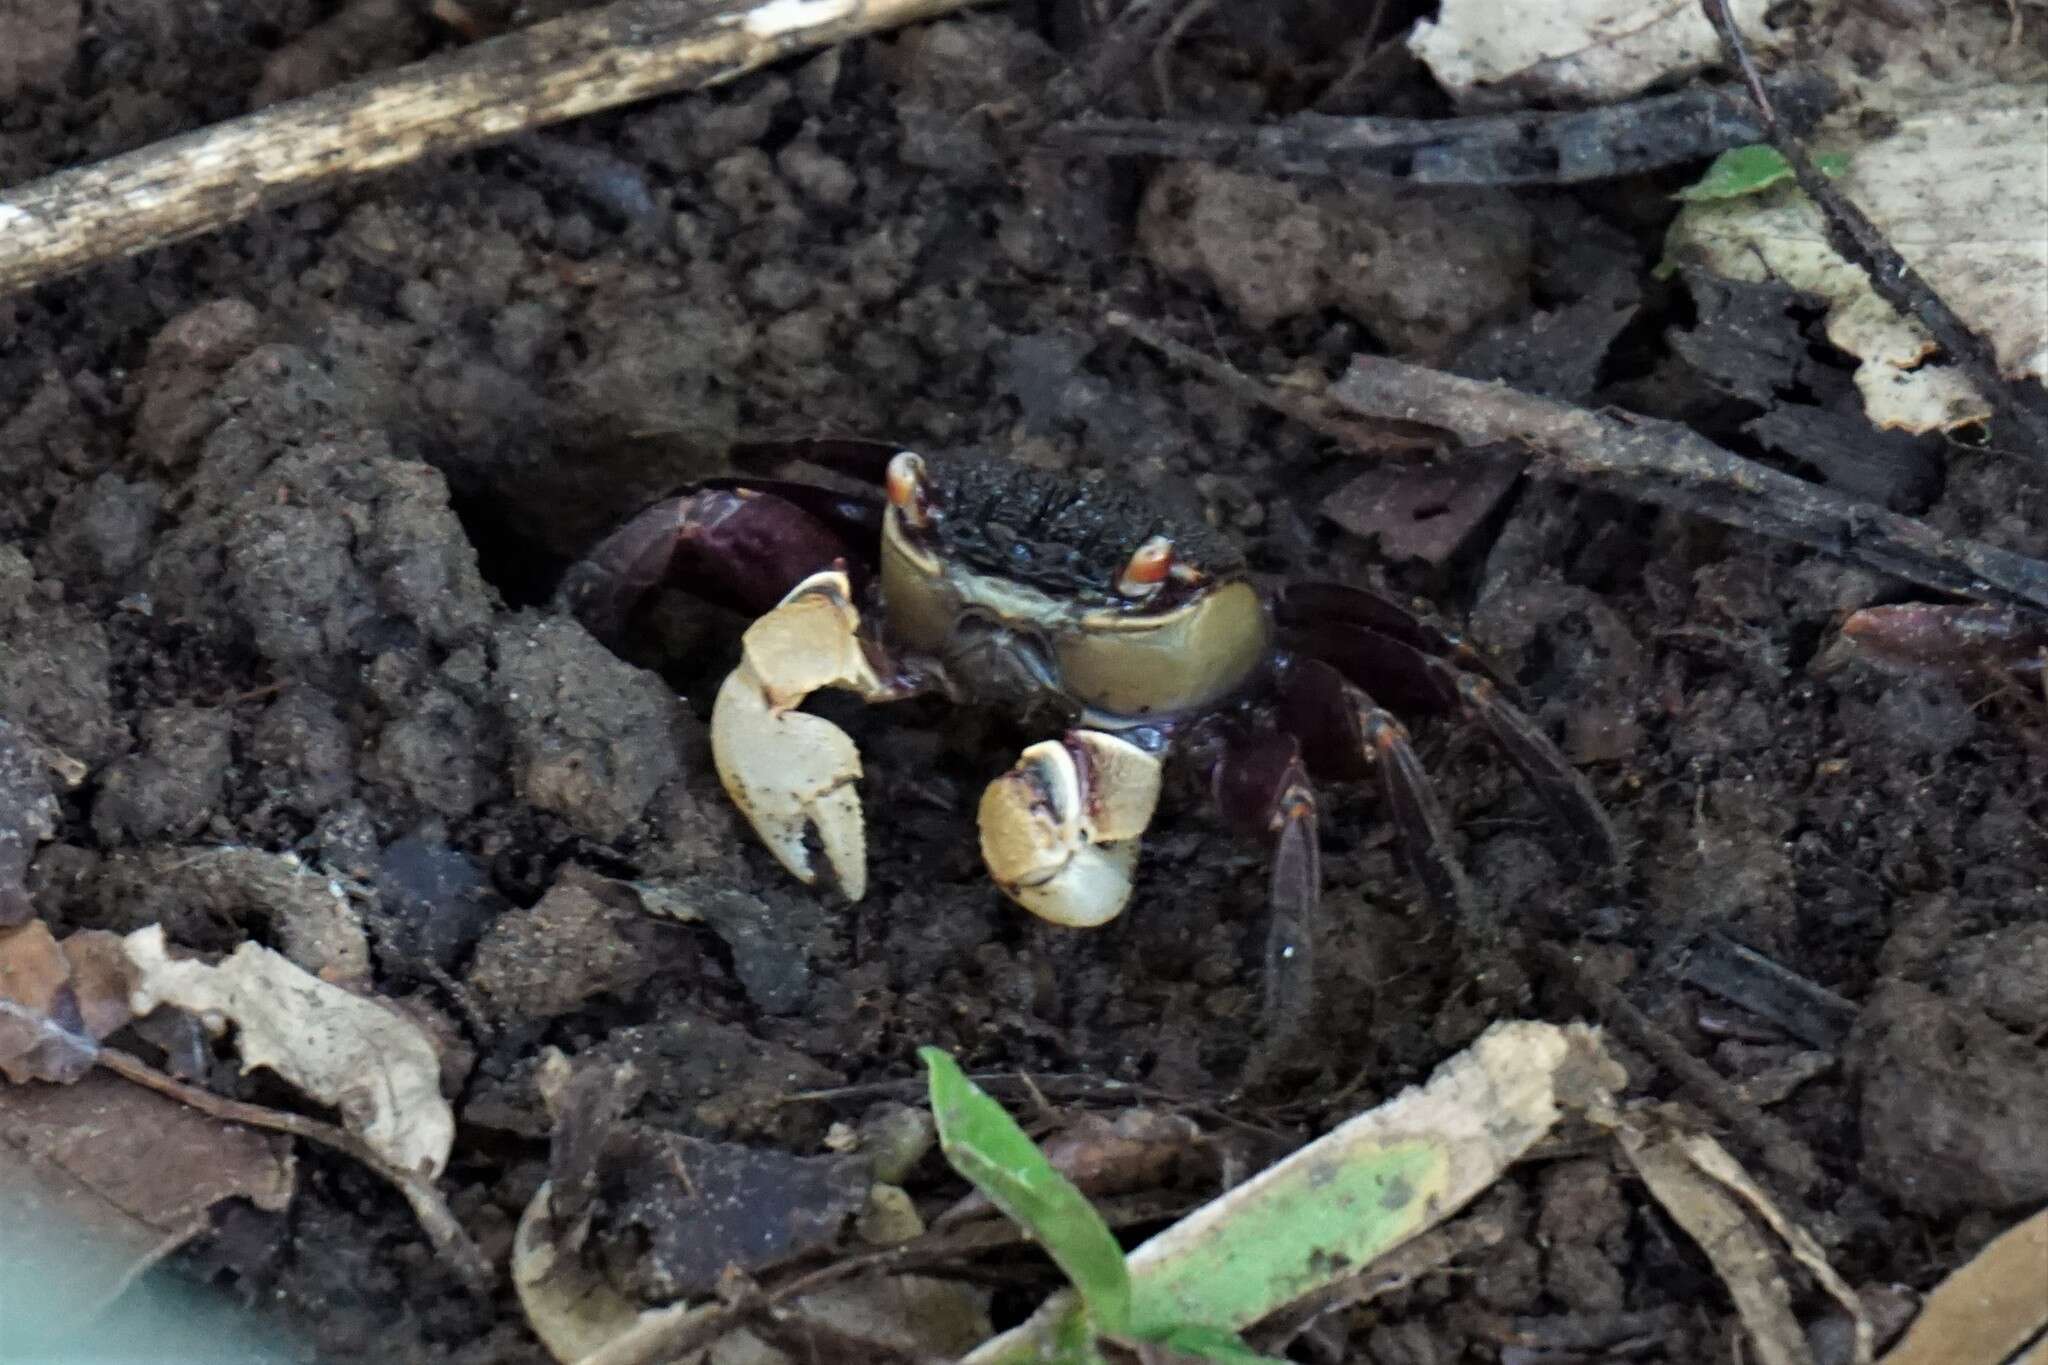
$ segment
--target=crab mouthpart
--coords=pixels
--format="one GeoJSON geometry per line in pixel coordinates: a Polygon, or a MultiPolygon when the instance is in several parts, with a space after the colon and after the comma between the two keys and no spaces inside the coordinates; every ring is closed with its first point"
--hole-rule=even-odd
{"type": "Polygon", "coordinates": [[[983,858],[993,880],[1012,900],[1040,918],[1068,927],[1096,927],[1117,917],[1130,899],[1141,836],[1155,811],[1160,789],[1159,760],[1133,744],[1104,732],[1075,730],[1062,741],[1045,741],[1026,748],[1013,768],[986,788],[978,812],[983,858]]]}
{"type": "Polygon", "coordinates": [[[860,900],[866,884],[864,818],[856,784],[863,772],[859,753],[849,736],[828,720],[795,709],[813,690],[835,686],[870,696],[883,690],[857,635],[859,619],[845,574],[835,569],[807,578],[745,633],[742,662],[723,682],[712,710],[711,735],[714,763],[725,790],[767,848],[791,874],[809,886],[821,876],[813,850],[822,858],[824,870],[850,900],[860,900]]]}

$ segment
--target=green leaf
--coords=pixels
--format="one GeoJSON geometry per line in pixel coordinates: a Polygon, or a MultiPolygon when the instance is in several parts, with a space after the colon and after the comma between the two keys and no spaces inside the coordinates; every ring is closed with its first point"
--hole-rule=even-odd
{"type": "MultiPolygon", "coordinates": [[[[1756,194],[1792,176],[1791,167],[1774,147],[1759,144],[1725,151],[1710,166],[1700,181],[1676,194],[1675,198],[1687,201],[1723,200],[1756,194]]],[[[1847,155],[1834,153],[1817,156],[1814,164],[1825,174],[1834,177],[1847,167],[1847,155]]]]}
{"type": "Polygon", "coordinates": [[[1199,1324],[1181,1324],[1150,1336],[1147,1340],[1180,1353],[1229,1365],[1290,1365],[1285,1361],[1254,1352],[1236,1333],[1221,1328],[1199,1324]]]}
{"type": "Polygon", "coordinates": [[[1046,1357],[1047,1365],[1104,1365],[1105,1359],[1099,1347],[1097,1338],[1085,1313],[1076,1313],[1060,1321],[1056,1327],[1050,1355],[1046,1357]]]}
{"type": "Polygon", "coordinates": [[[1043,1246],[1081,1295],[1096,1333],[1116,1337],[1127,1333],[1131,1309],[1131,1285],[1121,1246],[1081,1191],[1053,1168],[1039,1149],[997,1102],[968,1079],[949,1055],[935,1047],[918,1050],[928,1070],[931,1101],[943,1152],[951,1165],[1043,1246]]]}

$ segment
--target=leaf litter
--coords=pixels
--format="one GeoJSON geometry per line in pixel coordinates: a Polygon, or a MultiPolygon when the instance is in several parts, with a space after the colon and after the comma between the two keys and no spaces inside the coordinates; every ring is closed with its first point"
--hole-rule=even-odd
{"type": "MultiPolygon", "coordinates": [[[[1875,137],[1859,132],[1857,105],[1840,110],[1817,136],[1849,156],[1837,183],[1953,308],[1991,343],[2005,377],[2040,381],[2048,376],[2048,155],[2048,83],[2002,84],[1924,95],[1920,104],[1894,113],[1889,130],[1875,137]]],[[[1819,209],[1795,186],[1780,184],[1755,195],[1688,203],[1669,230],[1666,259],[1744,281],[1779,280],[1822,297],[1829,307],[1825,330],[1831,343],[1862,360],[1854,377],[1870,420],[1879,427],[1918,432],[1948,430],[1983,421],[1991,408],[1951,366],[1933,361],[1935,344],[1924,329],[1873,293],[1865,273],[1832,250],[1819,209]]]]}

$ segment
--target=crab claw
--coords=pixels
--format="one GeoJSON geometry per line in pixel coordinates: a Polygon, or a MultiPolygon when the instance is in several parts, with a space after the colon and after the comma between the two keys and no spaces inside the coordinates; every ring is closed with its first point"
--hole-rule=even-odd
{"type": "Polygon", "coordinates": [[[859,615],[844,571],[817,572],[797,585],[780,604],[755,621],[742,638],[742,660],[720,687],[711,718],[713,760],[724,788],[766,846],[790,873],[808,886],[818,881],[814,846],[834,882],[853,901],[865,894],[866,868],[863,811],[854,785],[862,774],[861,758],[851,739],[834,723],[796,709],[811,692],[830,685],[873,697],[885,691],[858,637],[859,615]]]}
{"type": "Polygon", "coordinates": [[[1014,768],[988,785],[979,808],[980,846],[991,877],[1011,899],[1040,918],[1069,927],[1095,927],[1117,917],[1129,899],[1141,836],[1153,816],[1160,790],[1160,761],[1139,747],[1107,733],[1079,729],[1060,741],[1045,741],[1025,748],[1014,768]]]}

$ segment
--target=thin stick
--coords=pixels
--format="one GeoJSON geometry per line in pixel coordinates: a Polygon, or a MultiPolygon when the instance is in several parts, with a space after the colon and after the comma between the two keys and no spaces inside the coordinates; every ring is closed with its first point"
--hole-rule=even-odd
{"type": "Polygon", "coordinates": [[[1684,1048],[1681,1042],[1634,1005],[1621,992],[1585,971],[1573,954],[1555,943],[1542,943],[1536,949],[1543,962],[1562,977],[1621,1039],[1645,1051],[1704,1105],[1757,1148],[1765,1163],[1790,1181],[1801,1194],[1813,1187],[1821,1177],[1820,1165],[1811,1150],[1782,1123],[1746,1101],[1734,1086],[1684,1048]]]}
{"type": "Polygon", "coordinates": [[[1117,310],[1104,315],[1106,325],[1129,335],[1179,365],[1192,370],[1241,399],[1280,412],[1312,430],[1353,447],[1377,451],[1400,450],[1427,451],[1436,449],[1438,442],[1433,436],[1374,426],[1333,414],[1321,395],[1261,381],[1225,361],[1206,354],[1166,334],[1162,329],[1117,310]]]}
{"type": "Polygon", "coordinates": [[[1680,510],[1764,535],[1801,544],[1931,589],[1983,601],[2048,610],[2048,563],[1969,539],[1948,536],[1925,522],[1864,503],[1724,450],[1683,425],[1612,411],[1599,413],[1508,388],[1378,357],[1357,356],[1346,376],[1330,389],[1331,397],[1367,416],[1421,422],[1454,433],[1469,445],[1520,442],[1535,455],[1528,472],[1680,510]]]}
{"type": "Polygon", "coordinates": [[[151,145],[91,166],[59,173],[0,194],[0,296],[82,269],[218,228],[258,212],[429,156],[458,152],[550,124],[660,94],[717,85],[791,55],[964,8],[980,0],[620,0],[603,8],[575,14],[151,145]]]}
{"type": "Polygon", "coordinates": [[[96,1063],[115,1074],[218,1119],[295,1136],[326,1145],[366,1165],[398,1189],[406,1199],[435,1248],[466,1285],[481,1293],[489,1293],[493,1278],[491,1266],[430,1181],[392,1164],[359,1138],[341,1128],[306,1117],[230,1099],[178,1081],[119,1049],[99,1048],[96,1063]]]}
{"type": "Polygon", "coordinates": [[[1881,231],[1808,158],[1797,136],[1781,120],[1725,0],[1701,0],[1706,14],[1737,67],[1759,113],[1767,140],[1784,158],[1801,188],[1820,210],[1831,248],[1865,272],[1874,291],[1896,309],[1917,318],[2012,431],[2012,438],[2028,457],[2048,464],[2048,399],[2027,381],[2008,384],[2002,376],[1993,348],[1960,318],[1890,244],[1881,231]]]}
{"type": "MultiPolygon", "coordinates": [[[[1569,184],[1640,175],[1758,141],[1765,125],[1739,88],[1690,90],[1581,111],[1528,111],[1432,119],[1301,114],[1273,123],[1221,123],[1166,119],[1090,118],[1053,122],[1039,143],[1060,154],[1099,157],[1140,155],[1206,161],[1241,169],[1359,181],[1398,181],[1411,184],[1512,186],[1569,184]]],[[[1771,87],[1781,126],[1811,127],[1835,100],[1833,88],[1817,72],[1795,71],[1776,78],[1771,87]]]]}
{"type": "MultiPolygon", "coordinates": [[[[709,1345],[762,1314],[786,1306],[796,1306],[806,1296],[860,1275],[898,1275],[926,1269],[948,1270],[987,1252],[1027,1244],[1031,1239],[1013,1224],[991,1220],[836,1260],[768,1289],[751,1282],[729,1300],[690,1308],[679,1306],[643,1314],[632,1326],[583,1359],[582,1365],[651,1365],[709,1345]]],[[[1133,1198],[1100,1202],[1098,1208],[1113,1229],[1178,1216],[1188,1211],[1186,1199],[1133,1198]]]]}

